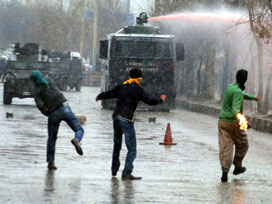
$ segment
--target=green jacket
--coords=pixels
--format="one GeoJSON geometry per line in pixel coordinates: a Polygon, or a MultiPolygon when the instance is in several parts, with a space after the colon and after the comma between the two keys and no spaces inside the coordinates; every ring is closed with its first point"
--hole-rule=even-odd
{"type": "Polygon", "coordinates": [[[255,98],[255,96],[249,94],[243,93],[243,92],[239,87],[238,83],[236,82],[231,84],[227,87],[225,92],[224,95],[222,107],[220,113],[219,120],[224,121],[237,121],[236,116],[239,113],[243,113],[243,99],[250,100],[254,100],[255,98]]]}

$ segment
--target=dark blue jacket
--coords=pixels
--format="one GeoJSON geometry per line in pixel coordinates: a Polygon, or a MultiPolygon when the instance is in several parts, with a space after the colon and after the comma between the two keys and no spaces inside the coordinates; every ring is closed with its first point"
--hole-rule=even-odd
{"type": "Polygon", "coordinates": [[[135,111],[140,100],[149,105],[157,105],[163,102],[163,100],[159,97],[152,97],[147,93],[146,93],[144,89],[135,83],[130,83],[132,84],[118,85],[111,90],[104,92],[101,93],[97,96],[99,100],[103,100],[113,98],[117,98],[117,101],[115,109],[113,113],[113,117],[118,116],[119,116],[132,120],[135,111]]]}

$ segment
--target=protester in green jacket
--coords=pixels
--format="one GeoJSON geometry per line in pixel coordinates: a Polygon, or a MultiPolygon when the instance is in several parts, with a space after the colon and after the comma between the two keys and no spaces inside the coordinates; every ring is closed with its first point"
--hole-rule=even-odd
{"type": "Polygon", "coordinates": [[[248,94],[243,92],[239,86],[238,82],[236,82],[231,84],[227,87],[227,88],[225,92],[223,101],[222,108],[220,113],[219,120],[224,121],[230,121],[235,122],[237,121],[237,117],[236,117],[238,113],[243,113],[243,100],[255,100],[255,96],[248,94]]]}
{"type": "Polygon", "coordinates": [[[239,114],[243,114],[243,100],[253,100],[257,101],[259,97],[244,93],[243,92],[247,78],[248,72],[243,69],[237,71],[236,78],[236,82],[229,85],[226,90],[224,94],[223,102],[219,118],[218,128],[219,132],[218,136],[219,138],[219,154],[220,162],[222,170],[222,174],[221,181],[226,183],[228,179],[228,172],[232,163],[232,159],[235,166],[235,168],[232,174],[237,175],[245,172],[246,168],[242,166],[242,161],[247,153],[248,147],[248,142],[246,132],[240,128],[238,116],[239,114]],[[235,155],[233,159],[233,145],[235,145],[235,155]]]}

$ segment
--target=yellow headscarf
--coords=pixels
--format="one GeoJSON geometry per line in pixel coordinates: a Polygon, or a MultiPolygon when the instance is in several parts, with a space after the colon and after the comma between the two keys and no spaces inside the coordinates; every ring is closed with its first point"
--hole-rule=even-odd
{"type": "Polygon", "coordinates": [[[131,78],[130,76],[129,80],[126,81],[122,84],[126,84],[129,83],[130,84],[135,82],[135,84],[136,82],[139,86],[142,79],[142,77],[136,78],[131,78]]]}

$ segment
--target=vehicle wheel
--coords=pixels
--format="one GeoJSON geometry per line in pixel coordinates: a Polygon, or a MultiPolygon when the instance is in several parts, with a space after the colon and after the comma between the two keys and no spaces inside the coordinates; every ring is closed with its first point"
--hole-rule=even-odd
{"type": "Polygon", "coordinates": [[[61,84],[59,87],[60,90],[62,91],[66,91],[68,87],[68,84],[61,84]]]}
{"type": "Polygon", "coordinates": [[[74,89],[75,85],[74,87],[74,84],[70,84],[69,87],[71,90],[74,89]]]}
{"type": "Polygon", "coordinates": [[[81,85],[82,87],[81,82],[78,82],[75,86],[76,91],[80,91],[81,89],[81,85]]]}
{"type": "Polygon", "coordinates": [[[12,97],[10,95],[6,94],[4,94],[3,101],[4,104],[6,105],[10,105],[12,102],[12,97]]]}

